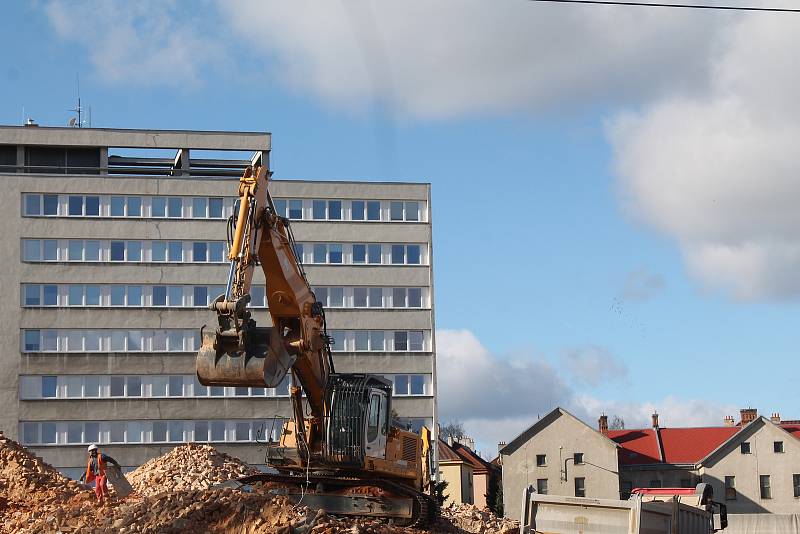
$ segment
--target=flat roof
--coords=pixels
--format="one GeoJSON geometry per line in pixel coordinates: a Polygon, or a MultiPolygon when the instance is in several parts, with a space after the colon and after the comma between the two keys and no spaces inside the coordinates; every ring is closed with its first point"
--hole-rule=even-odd
{"type": "Polygon", "coordinates": [[[198,149],[215,150],[267,151],[271,149],[271,132],[241,132],[219,131],[131,129],[28,126],[8,126],[0,125],[0,144],[54,146],[86,146],[132,148],[198,149]]]}

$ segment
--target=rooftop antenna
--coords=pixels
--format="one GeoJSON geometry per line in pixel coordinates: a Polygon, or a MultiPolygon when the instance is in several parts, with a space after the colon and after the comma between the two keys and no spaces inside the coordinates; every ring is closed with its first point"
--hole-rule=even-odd
{"type": "MultiPolygon", "coordinates": [[[[84,121],[82,120],[83,108],[81,105],[80,90],[80,85],[79,74],[76,74],[77,92],[77,106],[69,111],[75,112],[77,116],[70,119],[68,123],[69,127],[76,127],[80,128],[84,127],[84,121]]],[[[91,124],[88,125],[91,127],[91,124]]]]}

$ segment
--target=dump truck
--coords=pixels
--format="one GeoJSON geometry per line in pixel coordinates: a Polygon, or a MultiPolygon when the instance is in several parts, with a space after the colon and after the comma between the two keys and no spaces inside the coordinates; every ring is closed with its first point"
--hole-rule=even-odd
{"type": "Polygon", "coordinates": [[[695,488],[635,488],[628,500],[601,499],[537,494],[534,487],[530,486],[524,490],[520,526],[521,534],[711,534],[727,527],[727,512],[724,505],[713,501],[713,488],[707,484],[700,484],[695,488]]]}

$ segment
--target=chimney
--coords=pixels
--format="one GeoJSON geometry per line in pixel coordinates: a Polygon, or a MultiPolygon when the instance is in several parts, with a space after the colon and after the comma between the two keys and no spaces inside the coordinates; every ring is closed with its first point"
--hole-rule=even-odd
{"type": "Polygon", "coordinates": [[[655,430],[659,428],[658,412],[654,412],[651,417],[652,417],[652,426],[655,430]]]}
{"type": "Polygon", "coordinates": [[[601,434],[606,435],[608,434],[608,419],[607,415],[603,414],[602,414],[599,419],[598,424],[599,422],[599,430],[601,434]]]}
{"type": "Polygon", "coordinates": [[[448,435],[447,438],[447,442],[448,446],[452,446],[454,442],[453,436],[452,435],[448,435]]]}
{"type": "Polygon", "coordinates": [[[776,424],[776,425],[781,423],[781,418],[779,413],[777,412],[773,412],[770,419],[772,423],[776,424]]]}
{"type": "Polygon", "coordinates": [[[498,443],[498,462],[501,466],[502,464],[502,454],[499,452],[508,444],[504,441],[502,441],[498,443]]]}
{"type": "Polygon", "coordinates": [[[727,415],[724,419],[724,426],[728,427],[732,427],[735,426],[735,421],[733,417],[734,416],[727,415]]]}
{"type": "Polygon", "coordinates": [[[740,409],[740,418],[741,416],[740,425],[744,426],[755,420],[758,416],[757,409],[750,408],[740,409]]]}

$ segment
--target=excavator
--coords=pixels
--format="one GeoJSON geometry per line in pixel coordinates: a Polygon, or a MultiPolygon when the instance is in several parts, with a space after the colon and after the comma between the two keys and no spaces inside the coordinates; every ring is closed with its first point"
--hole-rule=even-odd
{"type": "Polygon", "coordinates": [[[335,342],[327,333],[324,307],[316,298],[295,253],[294,240],[289,221],[277,213],[268,190],[271,174],[265,166],[247,166],[240,180],[235,212],[228,221],[229,271],[225,291],[208,306],[216,312],[217,328],[201,328],[202,345],[196,356],[196,374],[201,384],[211,386],[276,388],[288,374],[292,416],[283,423],[279,442],[268,447],[267,464],[275,472],[256,475],[238,481],[279,489],[292,500],[336,514],[386,518],[406,526],[424,526],[437,518],[437,502],[425,491],[430,485],[431,433],[426,427],[418,434],[392,425],[392,383],[380,375],[335,372],[330,343],[335,342]],[[260,266],[265,274],[267,303],[272,326],[258,326],[248,305],[255,266],[260,266]]]}

